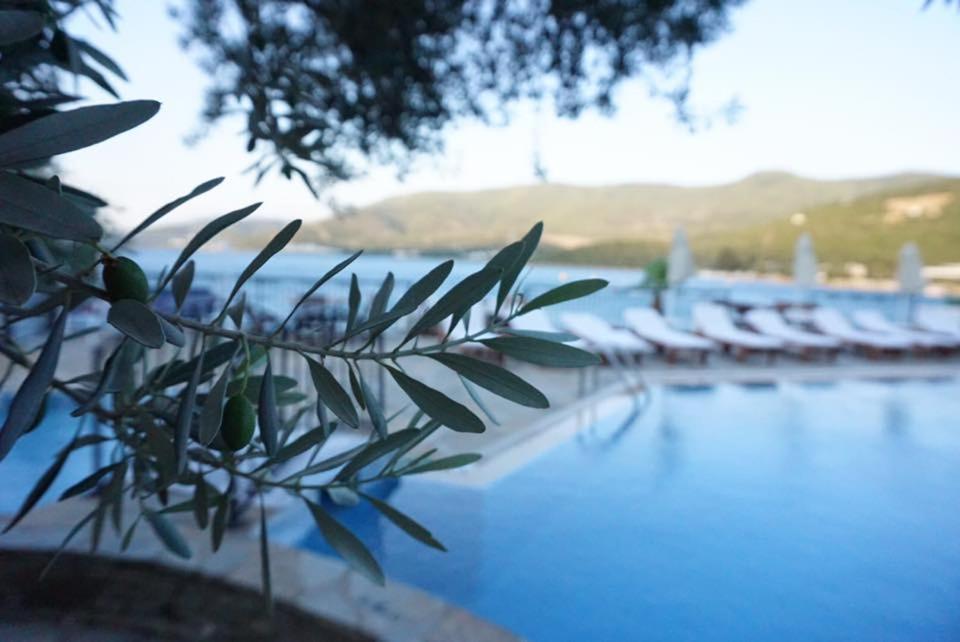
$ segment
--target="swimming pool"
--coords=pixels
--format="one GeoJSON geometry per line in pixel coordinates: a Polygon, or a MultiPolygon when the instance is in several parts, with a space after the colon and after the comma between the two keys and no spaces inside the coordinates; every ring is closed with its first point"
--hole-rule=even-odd
{"type": "MultiPolygon", "coordinates": [[[[373,550],[391,578],[418,586],[535,641],[571,640],[960,640],[960,380],[751,387],[724,385],[699,390],[655,389],[639,414],[629,399],[615,400],[609,414],[495,482],[482,487],[440,483],[428,478],[403,480],[389,501],[425,524],[450,550],[445,554],[423,547],[364,507],[339,515],[373,550]]],[[[74,424],[62,420],[73,405],[55,396],[43,427],[24,437],[3,464],[0,513],[15,510],[38,474],[73,433],[74,424]]],[[[305,515],[293,528],[278,528],[274,539],[328,553],[305,515]]],[[[90,469],[93,449],[71,457],[46,502],[90,469]]]]}
{"type": "MultiPolygon", "coordinates": [[[[421,587],[533,640],[960,640],[960,381],[886,383],[851,382],[825,386],[717,387],[701,390],[654,389],[648,408],[631,421],[631,403],[484,489],[406,479],[389,501],[423,522],[450,549],[446,555],[424,547],[369,512],[359,510],[342,516],[374,550],[390,577],[421,587]]],[[[326,547],[306,527],[298,544],[323,552],[326,547]]]]}

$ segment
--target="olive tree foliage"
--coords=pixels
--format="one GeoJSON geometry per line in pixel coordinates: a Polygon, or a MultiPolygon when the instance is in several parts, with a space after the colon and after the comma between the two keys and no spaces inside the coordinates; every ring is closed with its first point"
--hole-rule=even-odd
{"type": "Polygon", "coordinates": [[[107,77],[123,73],[105,54],[64,34],[58,26],[66,12],[82,7],[111,11],[107,2],[79,1],[0,3],[0,66],[3,70],[3,114],[0,144],[0,345],[2,385],[12,390],[12,401],[0,427],[0,467],[25,433],[46,430],[43,419],[48,396],[67,399],[78,424],[73,438],[59,451],[4,529],[12,529],[38,504],[73,455],[97,446],[109,454],[103,466],[73,483],[59,499],[92,494],[91,511],[65,535],[64,545],[87,530],[95,550],[105,528],[112,529],[126,549],[138,528],[149,528],[173,554],[189,558],[192,549],[169,515],[189,512],[217,550],[238,505],[236,490],[243,487],[259,498],[264,584],[269,603],[270,574],[263,494],[286,492],[304,503],[332,548],[368,578],[382,583],[384,573],[364,545],[317,501],[322,492],[341,505],[368,502],[397,527],[430,547],[443,548],[427,528],[367,492],[370,483],[467,465],[480,458],[474,454],[439,456],[427,446],[440,430],[483,433],[486,423],[473,409],[407,374],[404,366],[415,357],[457,377],[484,415],[479,389],[529,407],[546,408],[549,402],[539,390],[503,367],[462,354],[457,347],[469,343],[521,360],[552,367],[580,367],[596,363],[596,356],[565,344],[570,336],[510,330],[509,320],[533,310],[590,294],[607,285],[599,279],[568,283],[526,302],[517,294],[522,273],[540,238],[541,225],[495,255],[482,269],[451,285],[452,261],[444,261],[402,292],[393,292],[395,281],[389,274],[369,304],[351,287],[348,322],[340,335],[323,341],[290,338],[283,330],[299,307],[357,259],[359,252],[321,273],[284,320],[265,329],[251,325],[243,286],[296,236],[301,221],[289,222],[246,266],[215,316],[206,321],[181,312],[195,277],[194,254],[219,233],[250,215],[259,204],[245,206],[211,220],[185,245],[176,260],[151,283],[126,252],[131,239],[181,205],[217,187],[223,179],[213,178],[147,215],[121,238],[105,234],[94,213],[103,200],[61,183],[52,170],[51,158],[102,142],[148,121],[160,107],[149,99],[58,110],[73,97],[60,93],[57,73],[82,73],[108,89],[107,77]],[[89,331],[70,331],[70,315],[95,300],[103,301],[113,338],[106,358],[89,372],[64,379],[60,355],[89,331]],[[390,417],[360,371],[364,361],[391,378],[408,399],[409,413],[390,417]],[[306,386],[274,372],[280,350],[306,362],[311,380],[306,386]],[[470,310],[486,296],[496,301],[496,320],[467,330],[470,310]],[[336,432],[357,431],[357,446],[337,449],[329,439],[336,432]],[[19,331],[43,318],[51,321],[40,337],[19,331]],[[422,332],[440,327],[439,341],[421,341],[422,332]],[[172,296],[174,309],[160,309],[159,296],[172,296]],[[334,375],[333,362],[345,364],[343,381],[334,375]]]}
{"type": "Polygon", "coordinates": [[[680,119],[688,119],[689,62],[695,49],[715,39],[727,29],[730,9],[743,0],[414,0],[398,2],[359,2],[335,0],[188,0],[180,18],[185,22],[184,42],[201,51],[201,62],[213,78],[203,116],[210,123],[237,112],[246,116],[247,149],[258,154],[254,167],[259,177],[274,168],[287,177],[298,176],[311,186],[311,179],[334,180],[352,177],[368,158],[405,167],[416,152],[433,152],[441,148],[443,127],[458,117],[473,117],[486,121],[507,116],[507,105],[519,99],[550,100],[561,116],[574,117],[590,106],[609,113],[614,107],[614,90],[623,79],[643,77],[654,93],[674,101],[680,119]]]}

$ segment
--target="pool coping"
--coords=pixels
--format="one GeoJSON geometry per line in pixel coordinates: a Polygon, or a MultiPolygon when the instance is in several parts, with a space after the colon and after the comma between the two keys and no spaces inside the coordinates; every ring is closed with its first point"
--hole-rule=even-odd
{"type": "MultiPolygon", "coordinates": [[[[274,598],[320,619],[388,642],[446,642],[457,640],[484,642],[518,642],[521,638],[498,626],[416,588],[388,579],[386,586],[380,587],[353,572],[340,561],[302,550],[270,543],[271,576],[274,598]]],[[[138,529],[127,551],[121,552],[119,539],[110,527],[104,528],[98,554],[104,557],[154,563],[220,580],[243,589],[260,592],[261,578],[259,541],[240,532],[228,531],[218,552],[214,554],[209,543],[209,533],[196,528],[191,513],[169,514],[193,552],[191,559],[183,559],[170,554],[145,525],[138,529]]],[[[0,549],[54,552],[58,549],[66,533],[96,505],[91,499],[75,498],[54,505],[38,508],[12,530],[0,537],[0,549]]],[[[79,535],[64,550],[79,553],[89,552],[89,539],[79,535]]]]}

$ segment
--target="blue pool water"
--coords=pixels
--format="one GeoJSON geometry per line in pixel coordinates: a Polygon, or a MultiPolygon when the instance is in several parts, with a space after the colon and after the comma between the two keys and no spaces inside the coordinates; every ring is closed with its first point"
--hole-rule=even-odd
{"type": "MultiPolygon", "coordinates": [[[[404,480],[388,500],[429,527],[450,551],[445,554],[426,548],[363,507],[338,515],[368,543],[392,579],[418,586],[533,640],[960,640],[960,381],[890,383],[848,382],[824,386],[717,387],[700,390],[656,389],[639,415],[627,400],[593,425],[485,488],[455,486],[423,478],[404,480]]],[[[13,511],[75,427],[64,419],[70,405],[56,398],[42,427],[21,440],[0,468],[0,513],[13,511]]],[[[92,448],[72,457],[45,502],[90,470],[92,448]]],[[[304,516],[302,527],[277,535],[301,546],[329,553],[304,516]]]]}
{"type": "MultiPolygon", "coordinates": [[[[722,386],[701,391],[655,390],[646,411],[630,422],[630,404],[486,488],[468,488],[421,480],[406,480],[389,500],[424,523],[451,551],[445,554],[426,548],[367,511],[341,515],[368,542],[391,578],[421,587],[535,641],[602,640],[960,640],[960,382],[946,381],[763,387],[722,386]]],[[[299,544],[325,551],[314,532],[299,544]]]]}

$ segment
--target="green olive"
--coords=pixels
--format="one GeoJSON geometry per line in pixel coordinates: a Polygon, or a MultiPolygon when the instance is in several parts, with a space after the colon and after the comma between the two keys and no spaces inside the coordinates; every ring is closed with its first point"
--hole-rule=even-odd
{"type": "Polygon", "coordinates": [[[256,420],[253,406],[245,396],[241,394],[230,397],[225,404],[220,430],[221,437],[228,447],[234,451],[242,449],[249,443],[253,436],[256,420]]]}
{"type": "Polygon", "coordinates": [[[136,262],[126,257],[105,259],[103,273],[103,280],[107,293],[113,301],[124,299],[132,299],[146,304],[149,293],[149,285],[145,274],[136,262]]]}

